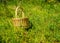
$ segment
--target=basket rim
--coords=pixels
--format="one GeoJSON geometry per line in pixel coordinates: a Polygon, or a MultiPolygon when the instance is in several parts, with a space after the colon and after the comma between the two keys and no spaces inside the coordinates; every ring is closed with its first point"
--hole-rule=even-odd
{"type": "Polygon", "coordinates": [[[11,18],[14,19],[20,19],[29,18],[27,17],[23,17],[25,18],[20,17],[22,18],[11,18]]]}

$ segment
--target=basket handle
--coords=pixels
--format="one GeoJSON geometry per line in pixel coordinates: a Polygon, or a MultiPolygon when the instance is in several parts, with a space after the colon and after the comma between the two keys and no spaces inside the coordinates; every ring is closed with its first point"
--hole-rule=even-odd
{"type": "MultiPolygon", "coordinates": [[[[17,19],[18,10],[19,10],[19,6],[17,6],[15,12],[15,16],[17,19]]],[[[20,9],[21,11],[22,17],[23,19],[25,17],[24,12],[23,13],[22,9],[20,9]]]]}

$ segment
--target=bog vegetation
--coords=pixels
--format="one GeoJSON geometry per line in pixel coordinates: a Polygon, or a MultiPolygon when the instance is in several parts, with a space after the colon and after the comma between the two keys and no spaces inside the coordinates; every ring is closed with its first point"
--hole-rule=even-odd
{"type": "MultiPolygon", "coordinates": [[[[0,0],[0,43],[60,43],[60,0],[0,0]],[[25,29],[20,27],[14,27],[12,23],[12,18],[16,17],[15,16],[15,10],[16,6],[21,6],[23,9],[26,17],[27,16],[28,17],[31,24],[32,24],[30,28],[29,29],[25,29]]],[[[18,16],[21,17],[21,15],[19,12],[18,16]]]]}

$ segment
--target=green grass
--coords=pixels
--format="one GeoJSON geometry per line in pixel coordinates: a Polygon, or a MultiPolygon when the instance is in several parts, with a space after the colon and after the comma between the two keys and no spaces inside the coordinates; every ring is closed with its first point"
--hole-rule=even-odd
{"type": "Polygon", "coordinates": [[[24,10],[25,16],[26,16],[30,19],[29,20],[32,24],[33,25],[31,29],[30,27],[28,31],[23,28],[19,27],[18,28],[13,26],[12,23],[12,18],[14,17],[15,5],[14,4],[10,4],[10,2],[7,6],[7,10],[8,10],[7,12],[5,7],[3,7],[0,3],[0,43],[42,43],[40,42],[45,43],[60,43],[60,3],[51,4],[45,3],[41,3],[43,2],[39,3],[37,0],[38,3],[34,3],[37,1],[33,2],[35,1],[27,2],[27,0],[24,2],[23,0],[22,6],[24,10]]]}

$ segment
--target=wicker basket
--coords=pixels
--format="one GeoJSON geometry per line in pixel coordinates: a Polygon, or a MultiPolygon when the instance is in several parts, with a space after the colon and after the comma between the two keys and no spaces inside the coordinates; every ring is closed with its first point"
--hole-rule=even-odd
{"type": "Polygon", "coordinates": [[[14,27],[15,26],[19,26],[25,28],[29,27],[29,22],[28,18],[13,18],[12,20],[13,22],[14,27]]]}
{"type": "MultiPolygon", "coordinates": [[[[19,26],[25,28],[29,27],[29,21],[27,17],[24,17],[24,13],[22,11],[22,16],[23,17],[19,18],[16,17],[12,19],[14,27],[15,26],[19,26]]],[[[15,12],[16,14],[15,16],[17,16],[17,15],[17,8],[15,12]]]]}

